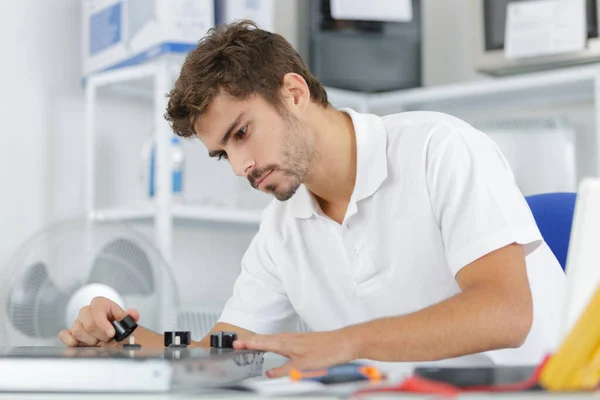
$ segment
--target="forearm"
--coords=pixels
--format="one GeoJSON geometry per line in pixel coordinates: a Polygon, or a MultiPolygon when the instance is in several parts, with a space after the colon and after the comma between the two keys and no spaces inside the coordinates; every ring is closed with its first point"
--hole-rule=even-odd
{"type": "Polygon", "coordinates": [[[419,311],[403,316],[385,318],[342,329],[343,335],[351,341],[356,351],[356,358],[386,361],[431,361],[486,351],[520,346],[527,335],[531,326],[532,310],[530,301],[519,301],[506,292],[501,293],[485,287],[480,287],[464,292],[444,301],[419,311]]]}
{"type": "Polygon", "coordinates": [[[218,322],[205,336],[202,340],[192,342],[191,347],[210,347],[210,337],[212,333],[221,331],[228,332],[236,332],[238,339],[244,339],[254,335],[254,333],[234,325],[228,324],[222,322],[218,322]]]}
{"type": "MultiPolygon", "coordinates": [[[[144,347],[150,347],[154,348],[159,347],[164,347],[164,335],[159,334],[148,329],[140,326],[138,326],[131,336],[135,336],[135,343],[139,344],[144,347]]],[[[193,341],[190,343],[190,347],[210,347],[210,341],[208,336],[199,341],[193,341]]],[[[117,344],[119,345],[127,343],[129,339],[125,339],[124,341],[117,344]]]]}
{"type": "MultiPolygon", "coordinates": [[[[138,326],[131,336],[135,336],[135,343],[139,344],[144,347],[164,347],[164,336],[141,326],[138,326]]],[[[200,341],[193,341],[190,343],[190,347],[210,347],[210,337],[211,333],[219,331],[225,331],[236,332],[239,338],[246,338],[254,334],[254,333],[235,326],[233,325],[221,323],[217,323],[213,329],[200,341]]],[[[126,339],[120,343],[114,345],[119,345],[127,343],[129,339],[126,339]]]]}

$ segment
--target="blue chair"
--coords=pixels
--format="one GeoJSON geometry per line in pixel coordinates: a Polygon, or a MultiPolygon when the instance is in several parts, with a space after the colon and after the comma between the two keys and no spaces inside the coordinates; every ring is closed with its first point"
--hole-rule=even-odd
{"type": "Polygon", "coordinates": [[[550,248],[558,260],[563,270],[565,270],[570,236],[576,199],[576,193],[548,193],[528,196],[527,195],[526,200],[531,210],[543,238],[550,248]]]}

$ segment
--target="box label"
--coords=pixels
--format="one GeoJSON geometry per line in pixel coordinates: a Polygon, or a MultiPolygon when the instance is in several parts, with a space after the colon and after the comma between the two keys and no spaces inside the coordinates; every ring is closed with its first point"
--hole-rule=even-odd
{"type": "Polygon", "coordinates": [[[91,14],[89,29],[89,49],[90,55],[94,55],[107,48],[120,42],[122,33],[121,29],[122,7],[122,3],[118,3],[92,15],[91,14]]]}

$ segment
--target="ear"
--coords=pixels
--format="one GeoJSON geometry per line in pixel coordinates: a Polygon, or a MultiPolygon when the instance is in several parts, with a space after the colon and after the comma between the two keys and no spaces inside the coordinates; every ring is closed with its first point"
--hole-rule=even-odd
{"type": "Polygon", "coordinates": [[[310,92],[307,84],[305,80],[301,75],[294,73],[288,73],[284,75],[282,85],[283,98],[287,101],[290,108],[298,108],[302,110],[310,103],[310,92]]]}

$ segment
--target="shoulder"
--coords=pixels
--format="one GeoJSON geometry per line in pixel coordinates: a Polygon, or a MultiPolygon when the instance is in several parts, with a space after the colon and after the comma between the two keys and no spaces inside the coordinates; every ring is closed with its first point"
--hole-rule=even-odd
{"type": "Polygon", "coordinates": [[[434,133],[442,131],[457,130],[464,131],[475,130],[475,128],[464,120],[446,113],[430,111],[413,111],[387,115],[381,118],[385,124],[388,135],[392,136],[399,135],[411,135],[428,136],[434,133]]]}
{"type": "Polygon", "coordinates": [[[429,157],[436,153],[455,147],[467,146],[471,148],[486,147],[495,147],[492,140],[486,135],[470,124],[459,118],[446,113],[429,111],[415,111],[388,115],[382,118],[385,124],[391,150],[405,149],[414,152],[416,146],[424,149],[429,157]]]}

